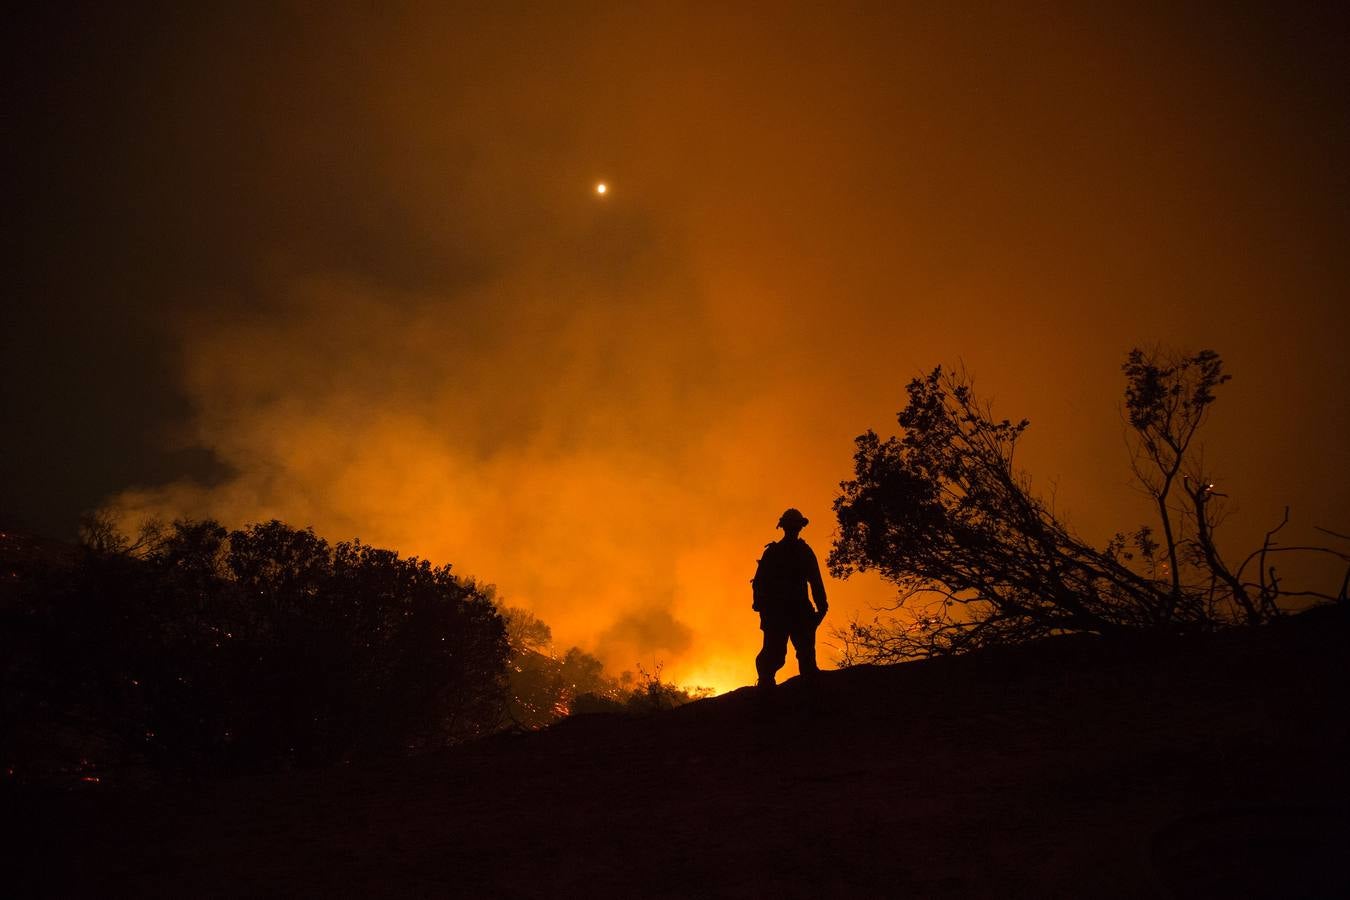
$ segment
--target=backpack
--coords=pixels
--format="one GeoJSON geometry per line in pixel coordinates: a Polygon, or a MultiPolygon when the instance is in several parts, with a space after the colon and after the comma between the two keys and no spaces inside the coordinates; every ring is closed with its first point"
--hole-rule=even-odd
{"type": "Polygon", "coordinates": [[[790,547],[780,542],[771,542],[766,545],[763,553],[757,564],[755,575],[751,580],[753,600],[752,607],[754,611],[763,613],[783,605],[784,601],[790,594],[794,579],[794,562],[790,547]]]}

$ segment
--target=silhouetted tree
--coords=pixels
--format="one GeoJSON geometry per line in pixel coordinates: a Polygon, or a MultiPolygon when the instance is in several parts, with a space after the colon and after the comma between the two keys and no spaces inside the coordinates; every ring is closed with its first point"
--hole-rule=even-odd
{"type": "MultiPolygon", "coordinates": [[[[1322,546],[1279,546],[1274,537],[1290,520],[1287,506],[1281,522],[1266,534],[1264,541],[1234,568],[1223,558],[1214,535],[1225,516],[1228,495],[1217,490],[1202,456],[1192,447],[1215,398],[1215,389],[1229,380],[1218,354],[1208,349],[1191,356],[1133,349],[1122,368],[1127,380],[1125,406],[1134,478],[1156,505],[1162,544],[1155,544],[1150,526],[1142,526],[1135,542],[1149,575],[1167,582],[1168,596],[1163,618],[1222,623],[1259,624],[1284,614],[1284,604],[1296,597],[1328,601],[1345,600],[1347,584],[1344,580],[1337,596],[1315,591],[1292,591],[1284,588],[1273,558],[1283,553],[1320,554],[1348,560],[1347,554],[1322,546]]],[[[1124,538],[1117,537],[1115,550],[1124,546],[1124,538]]],[[[1329,536],[1343,537],[1321,528],[1329,536]]]]}
{"type": "Polygon", "coordinates": [[[505,701],[506,630],[494,607],[475,583],[457,578],[449,568],[352,541],[331,546],[313,533],[272,521],[229,532],[215,522],[180,522],[148,529],[134,544],[99,528],[95,542],[73,566],[52,569],[20,586],[11,613],[24,628],[6,654],[6,680],[23,684],[26,717],[64,716],[86,730],[120,735],[124,757],[138,755],[165,767],[224,770],[290,765],[324,765],[348,756],[457,742],[495,728],[505,701]]]}
{"type": "Polygon", "coordinates": [[[507,630],[508,642],[514,652],[528,651],[543,652],[552,644],[552,635],[550,627],[537,616],[527,610],[515,607],[500,607],[500,612],[507,630]]]}
{"type": "Polygon", "coordinates": [[[662,665],[658,662],[650,672],[639,663],[636,673],[627,670],[614,677],[605,673],[601,660],[573,646],[560,658],[535,653],[523,659],[514,657],[512,682],[512,724],[518,727],[536,728],[551,724],[566,715],[605,713],[642,715],[671,709],[712,695],[712,688],[681,686],[661,678],[662,665]]]}
{"type": "Polygon", "coordinates": [[[577,697],[585,695],[615,699],[621,692],[618,682],[606,675],[600,660],[576,647],[571,647],[559,658],[550,651],[552,635],[549,626],[528,610],[505,606],[500,612],[506,624],[511,651],[508,667],[508,688],[509,700],[506,711],[507,725],[532,730],[552,723],[572,712],[577,697]]]}
{"type": "MultiPolygon", "coordinates": [[[[1264,621],[1280,614],[1282,593],[1273,573],[1244,580],[1246,564],[1230,571],[1213,543],[1219,498],[1191,450],[1217,387],[1228,380],[1216,353],[1163,357],[1134,350],[1125,362],[1126,402],[1136,475],[1157,505],[1164,540],[1159,544],[1150,525],[1116,537],[1099,550],[1077,536],[1031,488],[1029,478],[1014,465],[1015,447],[1029,422],[998,419],[976,398],[968,376],[937,370],[908,384],[909,402],[897,417],[904,434],[883,440],[870,431],[856,439],[855,478],[844,482],[834,507],[841,528],[828,563],[836,578],[874,569],[901,589],[893,615],[844,630],[845,661],[882,661],[962,651],[993,643],[1016,642],[1061,632],[1107,633],[1144,629],[1190,630],[1264,621]]],[[[1327,548],[1282,548],[1272,545],[1273,531],[1247,562],[1257,561],[1264,574],[1267,553],[1298,549],[1349,557],[1327,548]]]]}

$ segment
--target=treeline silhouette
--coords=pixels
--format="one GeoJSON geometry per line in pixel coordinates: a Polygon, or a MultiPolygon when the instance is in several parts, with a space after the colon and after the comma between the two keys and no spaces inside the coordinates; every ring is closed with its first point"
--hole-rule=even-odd
{"type": "Polygon", "coordinates": [[[538,728],[575,711],[638,712],[680,704],[698,696],[650,675],[610,677],[599,660],[575,647],[554,657],[549,626],[524,610],[497,608],[493,589],[428,562],[354,541],[335,543],[275,520],[231,531],[211,520],[147,525],[133,541],[101,518],[87,520],[80,547],[46,546],[43,553],[17,552],[15,540],[6,543],[6,577],[0,580],[0,656],[5,724],[0,746],[8,779],[22,781],[100,780],[109,770],[225,774],[332,765],[343,760],[452,745],[506,728],[538,728]]]}
{"type": "Polygon", "coordinates": [[[589,713],[648,713],[676,707],[709,695],[711,689],[682,687],[662,679],[660,662],[649,671],[639,663],[636,673],[625,671],[616,676],[609,674],[599,659],[575,646],[559,654],[554,652],[551,628],[530,611],[504,606],[501,611],[506,624],[511,654],[508,664],[508,700],[506,716],[510,727],[530,729],[548,725],[569,714],[589,713]]]}
{"type": "MultiPolygon", "coordinates": [[[[41,567],[18,582],[7,606],[4,636],[6,719],[16,725],[6,742],[51,741],[53,729],[82,744],[87,765],[134,760],[177,770],[229,772],[327,764],[355,756],[454,743],[486,732],[497,725],[505,695],[506,630],[492,603],[473,582],[455,577],[449,568],[352,541],[331,545],[313,533],[273,521],[232,531],[207,520],[152,529],[131,546],[108,529],[97,530],[71,564],[41,567]]],[[[10,746],[6,758],[42,762],[42,748],[10,746]]]]}

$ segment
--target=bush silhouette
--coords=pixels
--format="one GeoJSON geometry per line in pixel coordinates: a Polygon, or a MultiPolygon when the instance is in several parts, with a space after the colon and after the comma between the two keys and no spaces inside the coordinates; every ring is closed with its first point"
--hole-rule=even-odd
{"type": "Polygon", "coordinates": [[[639,664],[637,668],[640,676],[640,681],[628,696],[625,706],[627,711],[635,713],[653,713],[675,708],[711,695],[712,691],[708,688],[697,687],[690,689],[662,680],[661,673],[663,667],[661,663],[656,663],[650,672],[639,664]]]}

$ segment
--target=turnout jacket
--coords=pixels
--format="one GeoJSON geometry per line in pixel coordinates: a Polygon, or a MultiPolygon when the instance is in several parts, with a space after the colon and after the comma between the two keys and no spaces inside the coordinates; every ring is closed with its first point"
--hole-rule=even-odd
{"type": "Polygon", "coordinates": [[[771,598],[759,608],[762,628],[786,628],[806,620],[815,621],[828,606],[820,567],[816,555],[806,542],[800,538],[784,538],[765,546],[764,561],[772,563],[775,575],[771,598]],[[808,600],[808,585],[811,594],[808,600]]]}

